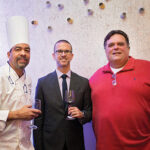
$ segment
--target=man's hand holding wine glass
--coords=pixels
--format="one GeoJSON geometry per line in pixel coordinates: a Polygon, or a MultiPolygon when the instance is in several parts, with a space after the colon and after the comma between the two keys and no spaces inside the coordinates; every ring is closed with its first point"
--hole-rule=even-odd
{"type": "Polygon", "coordinates": [[[68,110],[68,114],[74,118],[83,118],[84,116],[83,112],[81,111],[76,107],[69,107],[68,110]]]}
{"type": "Polygon", "coordinates": [[[67,102],[68,106],[68,113],[67,120],[74,120],[75,118],[79,118],[79,119],[84,117],[84,113],[78,109],[79,108],[75,106],[75,94],[74,90],[70,90],[68,92],[66,89],[65,96],[65,101],[67,102]]]}
{"type": "Polygon", "coordinates": [[[41,111],[37,109],[32,108],[32,105],[27,105],[23,106],[21,109],[14,111],[10,112],[8,118],[9,120],[14,119],[31,120],[34,119],[36,116],[37,118],[40,113],[41,115],[41,111]]]}

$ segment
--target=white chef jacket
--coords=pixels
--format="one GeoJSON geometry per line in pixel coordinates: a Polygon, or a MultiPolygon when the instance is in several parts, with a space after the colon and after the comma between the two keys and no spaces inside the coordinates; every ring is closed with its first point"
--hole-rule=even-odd
{"type": "Polygon", "coordinates": [[[8,65],[10,64],[3,65],[5,66],[0,67],[0,150],[34,150],[34,149],[30,140],[31,133],[31,129],[29,128],[30,122],[31,121],[17,120],[11,120],[7,121],[9,111],[13,111],[21,108],[25,105],[31,104],[31,78],[27,77],[25,73],[19,78],[15,71],[8,65]]]}

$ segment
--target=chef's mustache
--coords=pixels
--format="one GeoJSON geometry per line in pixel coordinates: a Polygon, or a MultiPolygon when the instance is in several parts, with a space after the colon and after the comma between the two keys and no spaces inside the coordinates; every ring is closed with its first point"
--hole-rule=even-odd
{"type": "Polygon", "coordinates": [[[26,56],[20,56],[16,59],[18,60],[23,59],[26,61],[28,61],[28,57],[27,59],[26,56]]]}

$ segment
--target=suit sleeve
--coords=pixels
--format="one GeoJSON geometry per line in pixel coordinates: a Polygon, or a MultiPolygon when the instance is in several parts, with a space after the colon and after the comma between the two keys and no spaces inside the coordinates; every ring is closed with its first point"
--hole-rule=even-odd
{"type": "Polygon", "coordinates": [[[90,121],[91,121],[92,117],[92,107],[91,94],[91,90],[88,82],[87,82],[85,90],[83,97],[83,108],[82,112],[84,113],[84,118],[80,119],[79,120],[81,124],[84,124],[90,121]]]}
{"type": "Polygon", "coordinates": [[[42,88],[42,83],[40,81],[39,79],[36,87],[35,98],[36,98],[41,100],[41,108],[42,114],[38,117],[34,119],[34,123],[38,128],[35,130],[33,130],[33,139],[35,150],[43,150],[43,131],[42,133],[43,129],[43,124],[44,108],[44,100],[42,88]]]}

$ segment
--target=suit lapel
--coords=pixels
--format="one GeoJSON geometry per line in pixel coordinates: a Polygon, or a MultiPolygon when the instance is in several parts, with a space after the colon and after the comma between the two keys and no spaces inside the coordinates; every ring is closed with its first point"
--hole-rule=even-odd
{"type": "Polygon", "coordinates": [[[75,98],[75,104],[73,105],[77,106],[83,101],[79,101],[81,100],[80,96],[81,98],[80,90],[80,86],[78,81],[78,77],[75,73],[71,72],[71,77],[70,86],[70,90],[74,90],[75,98]]]}
{"type": "Polygon", "coordinates": [[[61,102],[63,106],[63,102],[60,89],[58,81],[58,79],[56,71],[55,70],[52,74],[52,82],[51,83],[53,87],[54,91],[54,94],[55,92],[58,98],[55,100],[58,100],[60,104],[61,102]]]}
{"type": "Polygon", "coordinates": [[[68,89],[72,90],[75,90],[76,88],[76,78],[74,73],[72,71],[71,73],[71,77],[70,84],[70,88],[68,89]]]}

